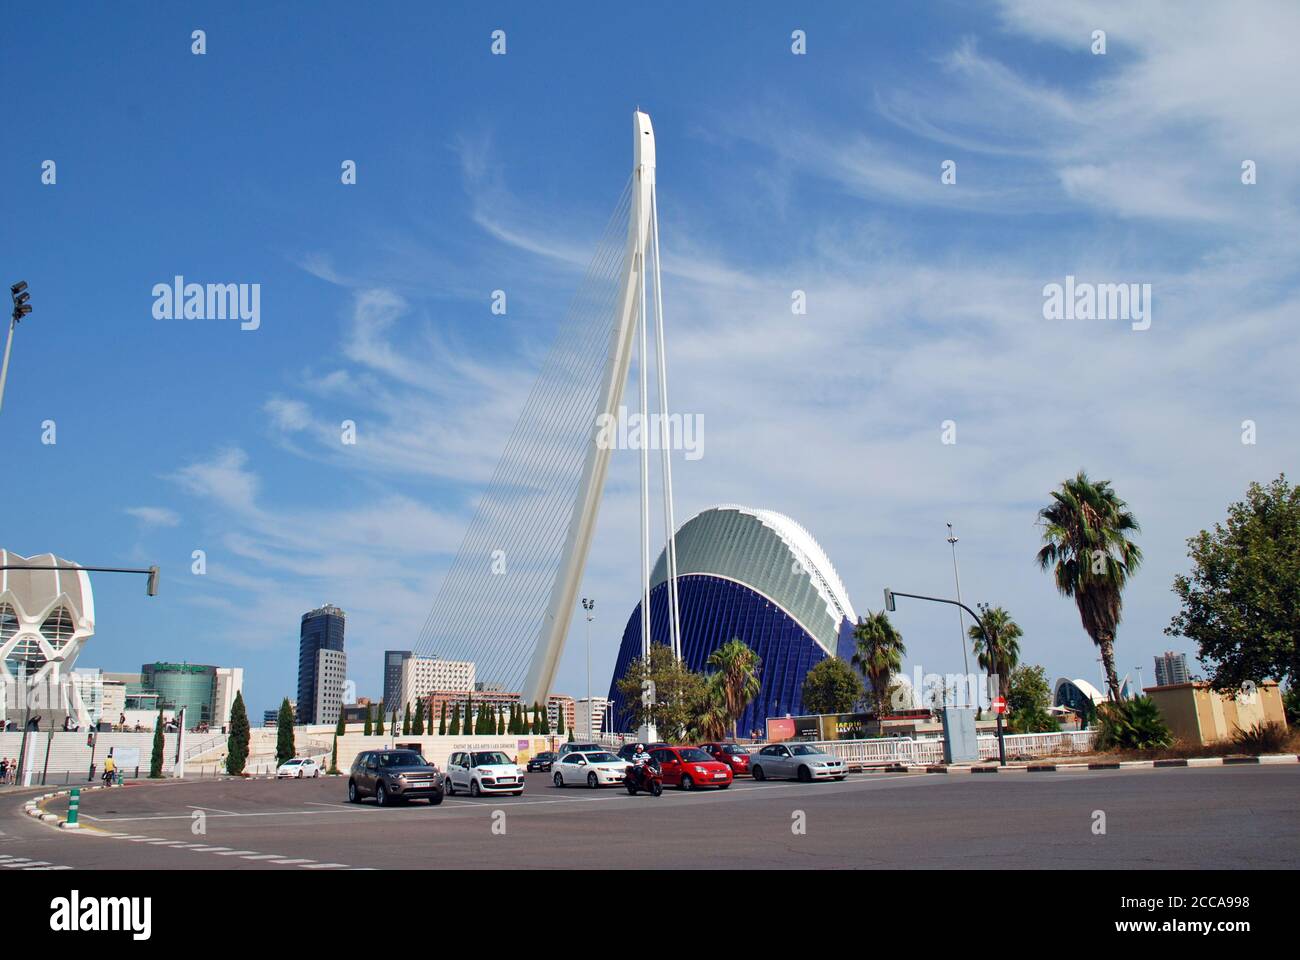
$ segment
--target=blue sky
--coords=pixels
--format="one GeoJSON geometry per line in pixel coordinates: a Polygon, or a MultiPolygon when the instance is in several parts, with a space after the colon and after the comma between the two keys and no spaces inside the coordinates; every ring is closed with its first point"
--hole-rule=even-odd
{"type": "MultiPolygon", "coordinates": [[[[83,563],[161,563],[164,593],[151,601],[134,579],[97,577],[98,627],[81,664],[123,670],[160,658],[244,665],[250,708],[267,709],[295,687],[298,615],[327,600],[348,609],[350,670],[362,693],[378,694],[381,650],[410,645],[630,167],[630,113],[639,104],[655,119],[673,407],[705,419],[705,457],[674,466],[679,520],[721,501],[787,512],[820,539],[861,611],[878,607],[881,587],[945,594],[952,589],[945,520],[957,524],[965,599],[1005,605],[1025,629],[1022,654],[1054,675],[1099,676],[1074,608],[1033,565],[1036,511],[1052,487],[1081,467],[1112,481],[1142,521],[1146,564],[1127,592],[1117,651],[1121,674],[1167,647],[1194,652],[1161,632],[1175,609],[1170,580],[1186,566],[1184,539],[1217,520],[1248,484],[1296,467],[1297,156],[1300,16],[1292,4],[1254,3],[1247,18],[1224,6],[1011,3],[906,5],[733,3],[622,14],[602,4],[462,10],[414,4],[139,5],[12,11],[0,71],[11,135],[0,162],[7,227],[0,239],[6,281],[29,280],[36,312],[19,328],[0,427],[9,458],[0,483],[0,544],[22,554],[53,551],[83,563]],[[261,324],[153,319],[151,288],[178,274],[197,282],[261,283],[261,324]],[[1153,322],[1043,320],[1042,287],[1065,278],[1152,284],[1153,322]],[[793,289],[808,292],[808,316],[790,315],[793,289]],[[357,421],[358,444],[338,443],[341,420],[357,421]],[[490,32],[506,30],[507,55],[490,56],[490,32]],[[507,317],[488,310],[496,288],[509,292],[507,317]],[[207,575],[189,574],[192,550],[207,551],[207,575]],[[339,184],[342,161],[357,161],[357,185],[339,184]],[[791,54],[791,30],[807,31],[807,55],[791,54]],[[206,30],[207,54],[191,54],[191,30],[206,30]],[[1258,184],[1241,184],[1242,160],[1256,161],[1258,184]],[[942,161],[957,162],[957,184],[940,184],[942,161]],[[1107,32],[1106,55],[1089,52],[1093,30],[1107,32]],[[41,444],[42,421],[56,421],[57,444],[41,444]],[[1258,443],[1241,444],[1244,419],[1256,421],[1258,443]],[[947,419],[957,422],[957,444],[939,442],[947,419]],[[57,184],[39,180],[46,159],[57,162],[57,184]]],[[[617,457],[582,593],[599,598],[593,658],[602,689],[637,594],[635,454],[617,457]]],[[[956,619],[949,609],[899,605],[911,668],[956,670],[956,619]]],[[[576,622],[557,688],[582,695],[582,650],[576,622]]]]}

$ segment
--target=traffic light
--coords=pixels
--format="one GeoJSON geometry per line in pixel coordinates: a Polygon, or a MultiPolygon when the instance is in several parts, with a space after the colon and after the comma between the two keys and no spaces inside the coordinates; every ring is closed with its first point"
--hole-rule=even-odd
{"type": "Polygon", "coordinates": [[[159,569],[156,565],[149,568],[147,587],[147,596],[152,597],[156,596],[157,592],[159,575],[159,569]]]}
{"type": "Polygon", "coordinates": [[[895,605],[894,594],[890,588],[884,588],[885,610],[891,612],[895,611],[895,605]]]}

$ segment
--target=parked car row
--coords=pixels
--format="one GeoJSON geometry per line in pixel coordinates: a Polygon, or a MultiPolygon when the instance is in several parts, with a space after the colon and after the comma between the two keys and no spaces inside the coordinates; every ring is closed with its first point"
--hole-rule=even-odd
{"type": "MultiPolygon", "coordinates": [[[[349,773],[348,798],[353,803],[372,795],[381,806],[400,800],[424,798],[435,805],[459,790],[475,797],[491,794],[523,795],[526,772],[551,772],[554,787],[583,786],[594,789],[625,784],[636,745],[626,744],[615,755],[596,744],[569,743],[556,752],[542,752],[529,759],[525,772],[502,750],[458,751],[450,756],[445,774],[413,749],[369,750],[358,755],[349,773]]],[[[769,744],[753,754],[741,744],[714,741],[697,747],[661,743],[648,744],[647,753],[660,772],[663,785],[688,791],[699,788],[727,789],[738,776],[751,776],[757,781],[784,778],[808,782],[819,780],[844,780],[848,771],[843,760],[809,743],[769,744]]],[[[278,776],[319,776],[319,767],[311,759],[291,761],[281,767],[278,776]]]]}

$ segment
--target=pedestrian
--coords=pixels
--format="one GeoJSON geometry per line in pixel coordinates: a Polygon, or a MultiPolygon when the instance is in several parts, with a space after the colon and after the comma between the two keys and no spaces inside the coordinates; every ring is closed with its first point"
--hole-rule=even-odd
{"type": "Polygon", "coordinates": [[[8,758],[0,758],[0,785],[8,782],[8,758]]]}

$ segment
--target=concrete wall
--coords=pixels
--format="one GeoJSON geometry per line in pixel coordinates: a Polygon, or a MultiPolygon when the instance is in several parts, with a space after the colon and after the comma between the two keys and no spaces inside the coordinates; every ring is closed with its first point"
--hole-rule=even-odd
{"type": "Polygon", "coordinates": [[[418,743],[424,757],[444,769],[451,753],[462,750],[500,750],[524,765],[529,758],[539,752],[556,749],[567,737],[552,736],[548,737],[524,735],[486,736],[440,736],[436,735],[406,736],[388,734],[368,737],[361,733],[348,733],[338,741],[338,766],[341,772],[349,769],[356,756],[364,750],[392,748],[396,743],[418,743]]]}
{"type": "Polygon", "coordinates": [[[1159,687],[1145,688],[1143,692],[1152,698],[1175,738],[1194,745],[1203,745],[1232,739],[1239,729],[1243,731],[1268,723],[1287,724],[1280,691],[1276,682],[1266,681],[1258,685],[1254,694],[1233,699],[1229,694],[1214,692],[1206,683],[1192,683],[1159,687]]]}

